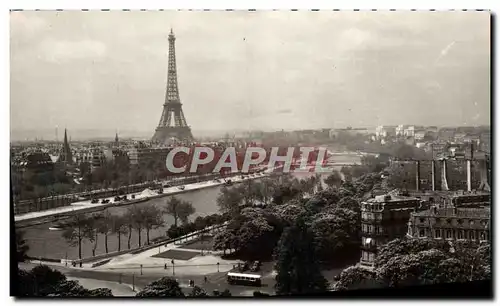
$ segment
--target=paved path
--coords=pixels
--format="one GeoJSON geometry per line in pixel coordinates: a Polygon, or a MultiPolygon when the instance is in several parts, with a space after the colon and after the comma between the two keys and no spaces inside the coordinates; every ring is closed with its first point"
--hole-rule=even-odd
{"type": "MultiPolygon", "coordinates": [[[[268,293],[273,294],[273,275],[268,275],[263,277],[263,286],[259,288],[244,286],[236,286],[227,284],[225,271],[206,274],[173,276],[167,273],[159,274],[146,273],[143,275],[127,273],[119,273],[107,271],[107,272],[65,267],[60,265],[52,265],[49,263],[43,263],[64,274],[70,279],[85,279],[85,283],[81,283],[84,287],[88,286],[105,287],[115,291],[120,290],[119,293],[124,293],[124,287],[133,288],[138,292],[150,283],[162,277],[167,276],[177,280],[187,295],[193,290],[188,286],[190,280],[194,281],[196,285],[206,290],[208,294],[212,295],[214,290],[224,291],[225,289],[229,289],[233,296],[251,296],[255,290],[268,293]],[[206,276],[208,281],[205,284],[204,277],[206,276]]],[[[36,266],[36,263],[19,263],[21,269],[29,270],[36,266]]]]}
{"type": "Polygon", "coordinates": [[[132,286],[127,284],[120,284],[115,282],[98,280],[87,278],[79,278],[72,276],[67,277],[67,279],[70,280],[78,281],[80,285],[89,290],[101,288],[107,288],[111,290],[113,295],[118,297],[121,296],[134,296],[138,293],[133,290],[132,286]]]}

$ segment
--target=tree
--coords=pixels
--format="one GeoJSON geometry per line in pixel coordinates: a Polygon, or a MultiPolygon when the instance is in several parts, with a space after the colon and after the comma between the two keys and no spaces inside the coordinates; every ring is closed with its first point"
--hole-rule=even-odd
{"type": "Polygon", "coordinates": [[[241,192],[236,188],[222,187],[220,191],[219,195],[217,199],[217,204],[220,211],[224,213],[227,212],[233,215],[239,213],[241,208],[240,207],[243,203],[244,198],[241,192]]]}
{"type": "Polygon", "coordinates": [[[206,291],[198,286],[194,286],[190,294],[188,295],[191,297],[208,297],[208,295],[206,291]]]}
{"type": "Polygon", "coordinates": [[[226,289],[220,293],[219,296],[222,297],[231,297],[232,295],[230,291],[228,290],[230,289],[226,289]]]}
{"type": "Polygon", "coordinates": [[[227,250],[235,249],[238,243],[237,236],[237,230],[233,228],[230,228],[226,227],[220,232],[215,235],[213,245],[214,250],[222,250],[225,256],[227,250]]]}
{"type": "Polygon", "coordinates": [[[107,210],[102,216],[102,217],[99,221],[97,231],[102,234],[104,234],[105,244],[105,254],[109,253],[108,246],[108,234],[112,232],[114,226],[113,223],[115,220],[111,214],[107,210]]]}
{"type": "Polygon", "coordinates": [[[382,246],[378,249],[377,256],[375,262],[375,267],[380,267],[384,265],[392,258],[399,256],[407,255],[411,254],[415,254],[422,251],[434,249],[440,250],[446,252],[450,250],[450,245],[446,241],[442,241],[430,239],[418,239],[398,238],[400,239],[395,239],[382,246]]]}
{"type": "Polygon", "coordinates": [[[300,185],[298,181],[293,182],[283,184],[276,188],[273,195],[273,200],[272,202],[278,205],[281,205],[286,203],[294,199],[297,199],[302,198],[303,192],[300,185]]]}
{"type": "Polygon", "coordinates": [[[135,219],[136,218],[135,214],[137,210],[133,207],[129,207],[126,212],[124,216],[124,221],[126,224],[127,228],[126,232],[128,233],[128,237],[127,244],[128,249],[131,249],[131,238],[134,227],[135,219]]]}
{"type": "Polygon", "coordinates": [[[389,259],[389,261],[377,269],[377,277],[381,280],[388,286],[394,287],[405,286],[411,286],[425,284],[433,284],[438,282],[439,268],[440,263],[448,258],[446,253],[436,249],[432,249],[419,252],[415,254],[402,255],[389,259]]]}
{"type": "Polygon", "coordinates": [[[130,214],[132,218],[132,222],[131,224],[133,228],[137,231],[138,239],[138,246],[140,249],[141,245],[142,231],[144,223],[143,215],[141,209],[134,205],[130,209],[130,214]]]}
{"type": "Polygon", "coordinates": [[[209,226],[214,224],[210,222],[209,217],[211,216],[208,216],[205,218],[201,216],[198,216],[194,221],[195,226],[196,230],[201,230],[209,226]]]}
{"type": "Polygon", "coordinates": [[[89,218],[87,236],[88,240],[94,243],[92,250],[92,256],[95,257],[96,255],[96,249],[97,249],[99,233],[101,233],[103,228],[102,226],[103,222],[106,222],[102,214],[94,214],[89,218]]]}
{"type": "Polygon", "coordinates": [[[161,211],[160,209],[153,205],[144,207],[140,210],[142,217],[144,229],[146,230],[146,241],[149,246],[150,240],[150,230],[153,229],[163,226],[164,222],[161,211]]]}
{"type": "Polygon", "coordinates": [[[326,177],[324,181],[327,186],[331,188],[334,187],[338,187],[341,185],[342,181],[342,177],[339,171],[334,171],[327,177],[326,177]]]}
{"type": "Polygon", "coordinates": [[[251,260],[264,259],[271,256],[274,248],[280,236],[282,228],[281,222],[279,218],[273,214],[261,208],[248,207],[242,210],[241,214],[231,220],[227,226],[223,230],[214,237],[214,249],[220,250],[234,249],[242,255],[251,260]]]}
{"type": "Polygon", "coordinates": [[[52,297],[93,297],[112,296],[111,290],[106,288],[100,288],[92,290],[85,289],[76,281],[69,281],[64,274],[45,265],[40,265],[35,267],[30,271],[18,270],[18,275],[19,281],[16,288],[16,296],[33,297],[51,296],[52,297]]]}
{"type": "Polygon", "coordinates": [[[148,285],[141,291],[135,296],[139,297],[184,297],[184,294],[181,289],[177,281],[167,277],[162,278],[153,282],[148,285]]]}
{"type": "Polygon", "coordinates": [[[361,212],[360,211],[360,205],[358,201],[354,198],[349,196],[347,196],[342,198],[338,201],[337,206],[339,208],[343,208],[351,210],[357,213],[361,212]]]}
{"type": "Polygon", "coordinates": [[[387,286],[398,286],[428,284],[433,284],[447,282],[458,282],[491,279],[491,269],[489,244],[481,245],[467,241],[463,242],[459,241],[452,242],[429,239],[395,239],[379,249],[375,263],[377,279],[387,286]]]}
{"type": "Polygon", "coordinates": [[[168,200],[167,205],[164,212],[174,217],[174,224],[177,228],[178,224],[178,220],[180,220],[184,223],[186,223],[190,215],[191,215],[196,211],[193,207],[191,202],[181,200],[174,196],[168,200]]]}
{"type": "Polygon", "coordinates": [[[276,251],[276,264],[275,268],[277,272],[275,289],[277,294],[281,295],[324,292],[327,288],[328,283],[321,273],[315,256],[313,240],[313,235],[308,229],[303,217],[299,217],[295,224],[285,229],[279,242],[276,251]]]}
{"type": "Polygon", "coordinates": [[[127,234],[128,230],[128,226],[126,222],[126,219],[122,216],[113,216],[112,228],[111,231],[117,235],[118,247],[118,251],[121,251],[121,235],[127,234]]]}
{"type": "Polygon", "coordinates": [[[16,246],[16,256],[17,262],[24,262],[27,258],[27,253],[29,249],[29,247],[24,239],[24,232],[19,230],[15,230],[16,246]]]}
{"type": "Polygon", "coordinates": [[[350,210],[341,208],[337,208],[331,212],[327,212],[316,215],[310,225],[310,229],[314,236],[314,240],[315,250],[318,258],[325,262],[330,262],[347,260],[350,258],[357,257],[359,253],[360,240],[359,233],[360,222],[358,214],[350,210]]]}
{"type": "MultiPolygon", "coordinates": [[[[65,229],[62,235],[66,240],[70,246],[78,246],[78,251],[79,259],[82,260],[82,240],[87,239],[91,236],[90,225],[90,219],[83,214],[79,214],[73,216],[69,223],[64,227],[65,229]]],[[[79,265],[82,266],[81,260],[79,265]]]]}
{"type": "Polygon", "coordinates": [[[352,266],[343,270],[335,283],[334,288],[335,291],[352,290],[357,290],[361,289],[372,288],[379,285],[375,273],[363,268],[356,266],[352,266]]]}

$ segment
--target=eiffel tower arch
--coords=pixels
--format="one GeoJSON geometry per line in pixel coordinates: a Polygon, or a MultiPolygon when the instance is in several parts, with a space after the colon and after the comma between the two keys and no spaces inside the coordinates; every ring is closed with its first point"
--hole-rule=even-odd
{"type": "Polygon", "coordinates": [[[165,100],[161,117],[158,125],[152,138],[153,143],[154,142],[165,144],[170,142],[174,139],[180,141],[192,141],[193,137],[190,128],[187,124],[182,108],[182,104],[180,101],[177,78],[175,47],[175,37],[172,30],[170,31],[169,38],[168,76],[165,100]]]}

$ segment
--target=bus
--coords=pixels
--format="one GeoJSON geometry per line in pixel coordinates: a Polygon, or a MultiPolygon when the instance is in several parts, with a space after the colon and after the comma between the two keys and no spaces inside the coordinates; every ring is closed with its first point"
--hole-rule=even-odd
{"type": "Polygon", "coordinates": [[[261,277],[260,275],[250,274],[246,274],[229,272],[227,275],[227,280],[230,285],[245,285],[256,286],[260,287],[261,285],[261,277]]]}

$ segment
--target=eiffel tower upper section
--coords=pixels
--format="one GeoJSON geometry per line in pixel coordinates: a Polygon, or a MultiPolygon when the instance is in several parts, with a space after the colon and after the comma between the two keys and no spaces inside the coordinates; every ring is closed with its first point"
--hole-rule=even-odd
{"type": "Polygon", "coordinates": [[[165,144],[170,142],[173,139],[184,141],[191,141],[193,138],[190,127],[188,126],[182,109],[182,105],[180,99],[177,78],[175,47],[175,37],[171,29],[169,36],[169,39],[168,75],[165,101],[163,105],[163,109],[159,124],[153,136],[152,141],[165,144]]]}

